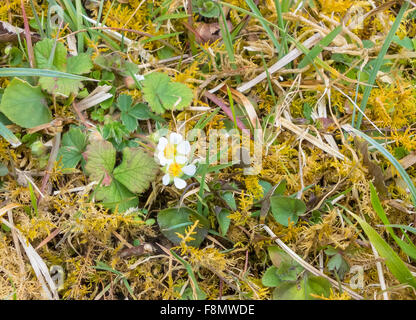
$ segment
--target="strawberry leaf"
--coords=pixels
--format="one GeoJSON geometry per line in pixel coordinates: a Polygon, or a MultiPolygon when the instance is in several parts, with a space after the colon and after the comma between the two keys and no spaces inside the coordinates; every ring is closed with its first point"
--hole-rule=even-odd
{"type": "Polygon", "coordinates": [[[103,140],[98,140],[100,141],[95,141],[89,145],[86,152],[87,154],[87,163],[85,168],[90,177],[94,181],[101,181],[107,175],[111,174],[114,168],[116,159],[116,150],[110,142],[103,140]]]}
{"type": "Polygon", "coordinates": [[[123,158],[122,162],[114,171],[114,178],[134,193],[141,193],[147,189],[151,181],[154,181],[158,168],[158,166],[153,158],[139,148],[125,148],[123,151],[123,158]]]}
{"type": "Polygon", "coordinates": [[[143,83],[143,91],[144,97],[153,111],[158,114],[162,114],[167,110],[181,110],[190,105],[193,97],[192,90],[184,84],[180,83],[172,82],[169,76],[162,73],[155,72],[145,76],[143,83]]]}

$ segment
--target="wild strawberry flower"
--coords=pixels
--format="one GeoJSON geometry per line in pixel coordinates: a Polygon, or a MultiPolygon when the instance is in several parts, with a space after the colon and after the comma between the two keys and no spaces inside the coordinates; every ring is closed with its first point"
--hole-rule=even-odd
{"type": "Polygon", "coordinates": [[[189,142],[183,139],[182,135],[177,133],[171,133],[168,139],[164,137],[160,137],[157,147],[157,156],[161,165],[163,166],[168,165],[176,161],[179,164],[184,164],[189,161],[188,156],[191,150],[191,147],[189,142]]]}
{"type": "Polygon", "coordinates": [[[182,135],[175,133],[171,133],[168,139],[164,137],[160,137],[156,150],[156,154],[160,164],[163,168],[165,174],[162,179],[163,185],[168,185],[173,182],[176,188],[181,189],[186,188],[186,181],[181,178],[184,174],[190,177],[194,175],[196,171],[196,166],[193,164],[189,164],[191,147],[189,142],[183,139],[182,135]]]}

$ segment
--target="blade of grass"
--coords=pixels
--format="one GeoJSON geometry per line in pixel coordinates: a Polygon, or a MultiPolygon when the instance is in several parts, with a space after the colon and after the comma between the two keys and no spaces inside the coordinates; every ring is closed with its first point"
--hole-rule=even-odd
{"type": "Polygon", "coordinates": [[[364,133],[354,128],[350,125],[347,124],[342,126],[343,129],[349,133],[353,133],[353,134],[357,135],[365,140],[370,144],[391,162],[407,185],[410,191],[413,204],[416,206],[416,189],[413,182],[409,176],[406,171],[394,156],[380,144],[364,133]]]}
{"type": "MultiPolygon", "coordinates": [[[[285,23],[283,17],[282,11],[282,7],[280,1],[281,0],[276,0],[274,1],[278,19],[278,25],[281,29],[286,31],[284,23],[285,23]]],[[[286,32],[281,35],[282,41],[281,39],[282,46],[282,50],[279,51],[279,59],[281,58],[288,53],[288,46],[287,41],[286,32]]]]}
{"type": "Polygon", "coordinates": [[[305,67],[310,63],[312,63],[315,58],[324,50],[324,47],[327,47],[335,38],[342,30],[342,25],[339,25],[327,35],[317,44],[315,46],[301,61],[298,66],[299,70],[305,67]]]}
{"type": "MultiPolygon", "coordinates": [[[[280,53],[281,49],[281,47],[276,37],[276,36],[270,28],[268,24],[266,24],[263,20],[259,20],[262,25],[264,29],[273,43],[276,49],[277,50],[275,51],[280,53]]],[[[256,5],[253,0],[247,0],[245,1],[250,8],[252,12],[256,14],[258,16],[262,16],[262,15],[260,11],[256,5]]],[[[284,29],[283,25],[279,26],[282,30],[284,29]]],[[[276,0],[275,3],[280,1],[276,0]]]]}
{"type": "Polygon", "coordinates": [[[33,14],[37,25],[38,25],[39,32],[42,39],[45,38],[45,34],[43,28],[43,27],[40,20],[35,7],[33,1],[34,0],[30,0],[30,3],[32,11],[33,14]]]}
{"type": "Polygon", "coordinates": [[[195,290],[196,296],[195,298],[198,300],[203,300],[207,297],[204,291],[199,288],[195,275],[190,264],[183,259],[171,249],[170,251],[173,256],[181,263],[183,264],[186,269],[188,273],[189,278],[190,278],[192,283],[195,290]]]}
{"type": "Polygon", "coordinates": [[[238,130],[238,128],[236,120],[236,116],[234,106],[234,101],[230,90],[228,86],[227,87],[227,91],[229,99],[230,104],[230,108],[232,113],[234,125],[235,130],[239,131],[238,130]]]}
{"type": "Polygon", "coordinates": [[[19,139],[1,122],[0,123],[0,136],[1,136],[15,148],[21,145],[21,143],[19,139]]]}
{"type": "Polygon", "coordinates": [[[162,40],[165,39],[177,36],[178,35],[183,33],[181,32],[174,32],[176,33],[166,34],[160,35],[151,37],[147,39],[141,41],[142,44],[145,44],[154,41],[162,40]]]}
{"type": "Polygon", "coordinates": [[[32,206],[34,210],[36,218],[38,215],[38,211],[37,200],[33,190],[32,184],[28,181],[28,185],[30,196],[32,206]]]}
{"type": "Polygon", "coordinates": [[[391,224],[389,225],[385,225],[385,227],[398,228],[406,230],[415,234],[416,234],[416,228],[405,225],[395,224],[391,224]]]}
{"type": "Polygon", "coordinates": [[[386,227],[387,230],[392,237],[402,250],[410,257],[416,260],[416,247],[412,242],[408,243],[399,238],[395,233],[391,227],[387,227],[390,223],[378,197],[377,192],[371,181],[370,184],[370,192],[371,202],[374,209],[386,227]]]}
{"type": "Polygon", "coordinates": [[[70,79],[76,80],[93,81],[98,82],[98,80],[85,77],[78,75],[71,74],[58,71],[49,70],[45,69],[20,68],[0,68],[0,77],[15,77],[19,76],[40,77],[50,77],[70,79]]]}
{"type": "Polygon", "coordinates": [[[385,40],[377,58],[373,69],[370,75],[368,82],[368,86],[366,86],[360,106],[361,112],[358,114],[356,123],[355,120],[356,111],[354,107],[352,118],[352,124],[354,128],[359,129],[362,122],[363,114],[362,114],[365,110],[371,93],[372,87],[376,79],[378,72],[382,65],[384,58],[396,32],[399,27],[405,13],[409,6],[409,1],[404,1],[398,14],[385,40]]]}
{"type": "Polygon", "coordinates": [[[349,212],[358,222],[381,257],[385,258],[385,263],[390,271],[400,282],[404,284],[408,284],[415,288],[416,288],[416,280],[411,273],[405,264],[400,258],[397,254],[385,241],[369,224],[358,216],[351,212],[349,212]]]}
{"type": "Polygon", "coordinates": [[[226,18],[223,11],[222,6],[218,4],[218,6],[220,10],[221,15],[219,19],[219,23],[221,31],[221,33],[226,49],[231,65],[232,68],[235,69],[237,68],[235,61],[234,49],[230,32],[227,23],[226,18]]]}

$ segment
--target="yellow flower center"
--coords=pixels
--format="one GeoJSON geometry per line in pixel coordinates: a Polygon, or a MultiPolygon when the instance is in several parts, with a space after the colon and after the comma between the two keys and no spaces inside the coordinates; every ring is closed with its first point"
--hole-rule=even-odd
{"type": "Polygon", "coordinates": [[[182,172],[181,167],[178,163],[174,162],[169,167],[168,171],[170,176],[177,177],[179,177],[180,176],[182,172]]]}
{"type": "Polygon", "coordinates": [[[165,147],[164,154],[165,158],[170,159],[174,158],[176,155],[176,148],[174,144],[169,144],[165,147]]]}

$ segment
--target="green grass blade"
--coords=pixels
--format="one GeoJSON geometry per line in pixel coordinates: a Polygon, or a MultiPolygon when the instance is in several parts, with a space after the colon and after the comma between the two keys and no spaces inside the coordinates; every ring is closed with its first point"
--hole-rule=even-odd
{"type": "Polygon", "coordinates": [[[177,36],[178,35],[183,33],[181,32],[175,32],[175,33],[159,35],[157,36],[151,37],[147,39],[141,41],[142,44],[145,44],[154,41],[162,40],[165,39],[177,36]]]}
{"type": "Polygon", "coordinates": [[[335,38],[342,30],[342,25],[340,25],[332,31],[322,39],[320,41],[301,61],[297,67],[301,69],[305,67],[310,63],[312,63],[315,58],[324,50],[324,47],[327,47],[335,38]]]}
{"type": "Polygon", "coordinates": [[[173,256],[180,262],[184,265],[188,273],[188,275],[193,284],[193,286],[195,289],[196,295],[196,299],[199,300],[204,300],[206,299],[206,295],[204,291],[199,288],[201,287],[199,287],[194,273],[191,266],[188,262],[183,259],[176,253],[171,249],[170,251],[173,256]]]}
{"type": "Polygon", "coordinates": [[[14,147],[17,147],[21,145],[21,143],[17,137],[1,122],[0,123],[0,136],[1,136],[14,147]]]}
{"type": "Polygon", "coordinates": [[[370,241],[374,246],[381,257],[385,258],[385,263],[390,271],[400,282],[404,284],[408,284],[415,288],[416,288],[416,280],[411,273],[407,267],[397,254],[384,240],[369,224],[359,217],[353,213],[349,212],[358,222],[368,237],[370,241]]]}
{"type": "Polygon", "coordinates": [[[416,260],[416,247],[412,243],[408,243],[399,238],[395,233],[392,228],[388,226],[390,223],[378,197],[377,192],[373,184],[370,181],[370,192],[371,202],[374,209],[385,226],[388,232],[403,251],[405,253],[411,258],[416,260]]]}
{"type": "Polygon", "coordinates": [[[376,79],[378,72],[382,65],[385,56],[389,48],[395,34],[400,25],[402,19],[406,10],[407,10],[409,6],[409,2],[405,1],[402,6],[385,40],[377,58],[374,68],[371,73],[368,82],[368,86],[366,86],[362,100],[360,106],[361,112],[358,114],[356,123],[354,125],[355,115],[355,108],[352,117],[352,123],[355,128],[360,128],[362,122],[363,114],[362,114],[365,110],[371,93],[372,87],[376,79]]]}
{"type": "Polygon", "coordinates": [[[219,4],[218,7],[219,7],[221,14],[221,18],[220,16],[219,23],[220,27],[222,36],[227,52],[231,65],[233,69],[236,69],[237,67],[235,63],[234,46],[233,48],[232,38],[226,22],[227,21],[222,8],[219,4]]]}
{"type": "MultiPolygon", "coordinates": [[[[280,1],[281,0],[276,0],[274,1],[278,18],[278,25],[281,29],[285,30],[285,22],[283,18],[283,14],[282,7],[280,1]]],[[[281,39],[282,46],[282,50],[279,51],[279,59],[281,58],[288,53],[288,47],[286,33],[284,33],[281,35],[282,41],[281,39]]]]}
{"type": "Polygon", "coordinates": [[[78,75],[71,74],[58,71],[49,70],[45,69],[21,68],[0,68],[0,77],[16,77],[20,76],[25,77],[25,76],[34,77],[46,77],[63,78],[76,80],[93,81],[97,82],[98,80],[93,79],[78,75]]]}
{"type": "Polygon", "coordinates": [[[416,206],[416,189],[413,182],[409,176],[406,171],[394,156],[380,144],[364,133],[356,129],[349,125],[343,125],[343,129],[356,135],[364,139],[381,153],[385,157],[389,160],[399,173],[400,175],[407,185],[410,191],[413,204],[416,206]]]}
{"type": "Polygon", "coordinates": [[[386,227],[397,228],[403,229],[413,233],[416,234],[416,228],[405,225],[395,224],[391,224],[389,225],[385,225],[386,227]]]}
{"type": "Polygon", "coordinates": [[[30,196],[32,206],[34,210],[36,218],[38,215],[38,211],[37,200],[33,190],[32,184],[28,181],[28,184],[30,196]]]}
{"type": "MultiPolygon", "coordinates": [[[[264,21],[260,21],[264,29],[273,43],[278,53],[279,52],[281,51],[281,47],[275,35],[268,25],[264,21]]],[[[260,11],[256,5],[253,0],[246,0],[247,5],[249,6],[253,13],[254,13],[259,16],[262,16],[260,11]]],[[[282,28],[283,30],[283,26],[281,26],[282,28]]]]}

